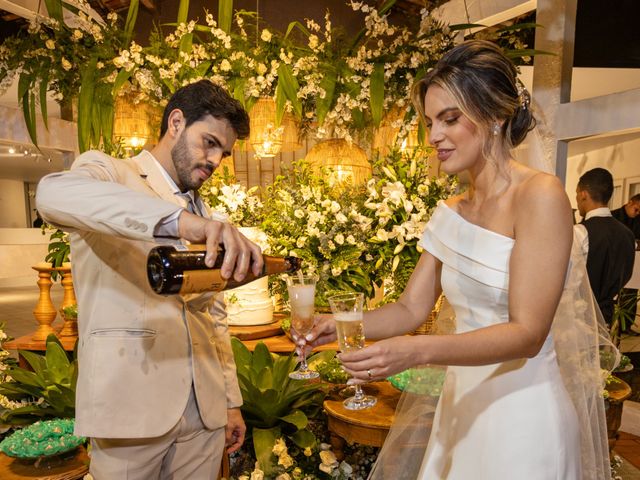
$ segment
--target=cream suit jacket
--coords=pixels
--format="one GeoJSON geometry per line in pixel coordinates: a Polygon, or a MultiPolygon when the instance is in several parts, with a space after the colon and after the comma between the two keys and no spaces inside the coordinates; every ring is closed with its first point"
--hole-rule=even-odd
{"type": "MultiPolygon", "coordinates": [[[[100,152],[90,151],[79,156],[69,171],[51,174],[42,179],[37,189],[37,208],[46,221],[70,232],[73,276],[78,301],[79,347],[79,373],[76,398],[76,434],[98,438],[140,438],[161,436],[177,423],[186,406],[192,383],[203,422],[211,430],[227,424],[226,410],[242,404],[221,295],[210,294],[161,296],[150,290],[146,273],[146,255],[156,243],[153,234],[157,222],[175,211],[181,200],[174,195],[153,157],[147,152],[126,160],[114,159],[100,152]]],[[[198,199],[200,209],[209,213],[202,201],[198,199]]]]}

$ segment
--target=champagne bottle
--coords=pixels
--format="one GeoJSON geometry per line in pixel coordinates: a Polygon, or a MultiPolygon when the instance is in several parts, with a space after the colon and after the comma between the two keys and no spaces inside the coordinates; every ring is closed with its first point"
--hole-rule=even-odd
{"type": "Polygon", "coordinates": [[[263,255],[264,265],[262,272],[256,276],[250,268],[242,282],[232,278],[226,279],[222,277],[220,269],[224,259],[224,248],[219,249],[214,266],[210,268],[205,263],[206,247],[202,245],[167,245],[152,248],[148,255],[147,262],[147,275],[151,288],[157,293],[162,295],[197,293],[208,291],[221,291],[238,287],[267,275],[283,273],[292,273],[299,270],[301,262],[299,258],[289,256],[285,257],[279,257],[263,255]]]}

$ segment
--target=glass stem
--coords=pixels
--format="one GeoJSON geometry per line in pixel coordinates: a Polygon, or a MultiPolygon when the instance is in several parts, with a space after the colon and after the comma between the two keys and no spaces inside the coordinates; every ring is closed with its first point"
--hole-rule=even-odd
{"type": "Polygon", "coordinates": [[[364,396],[363,393],[361,386],[358,384],[356,384],[355,387],[354,397],[354,401],[357,402],[362,401],[364,396]]]}
{"type": "Polygon", "coordinates": [[[300,369],[298,370],[306,372],[308,369],[308,367],[306,359],[306,352],[303,351],[301,360],[300,369]]]}

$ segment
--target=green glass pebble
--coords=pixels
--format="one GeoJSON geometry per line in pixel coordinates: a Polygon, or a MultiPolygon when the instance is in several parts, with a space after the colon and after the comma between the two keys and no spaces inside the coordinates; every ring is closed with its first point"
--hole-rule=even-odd
{"type": "Polygon", "coordinates": [[[54,419],[56,420],[43,421],[37,422],[29,426],[15,432],[0,442],[0,451],[9,456],[21,458],[34,458],[45,456],[61,454],[77,447],[87,440],[83,437],[78,437],[73,435],[74,419],[54,419]]]}

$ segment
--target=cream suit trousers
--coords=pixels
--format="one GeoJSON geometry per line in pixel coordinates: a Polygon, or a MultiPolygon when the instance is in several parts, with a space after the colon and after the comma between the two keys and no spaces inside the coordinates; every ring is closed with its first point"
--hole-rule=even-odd
{"type": "Polygon", "coordinates": [[[125,439],[91,439],[92,450],[91,455],[90,472],[94,480],[216,480],[221,462],[225,439],[225,429],[207,430],[203,424],[200,416],[192,387],[188,402],[184,412],[177,424],[166,434],[157,438],[125,439]]]}

